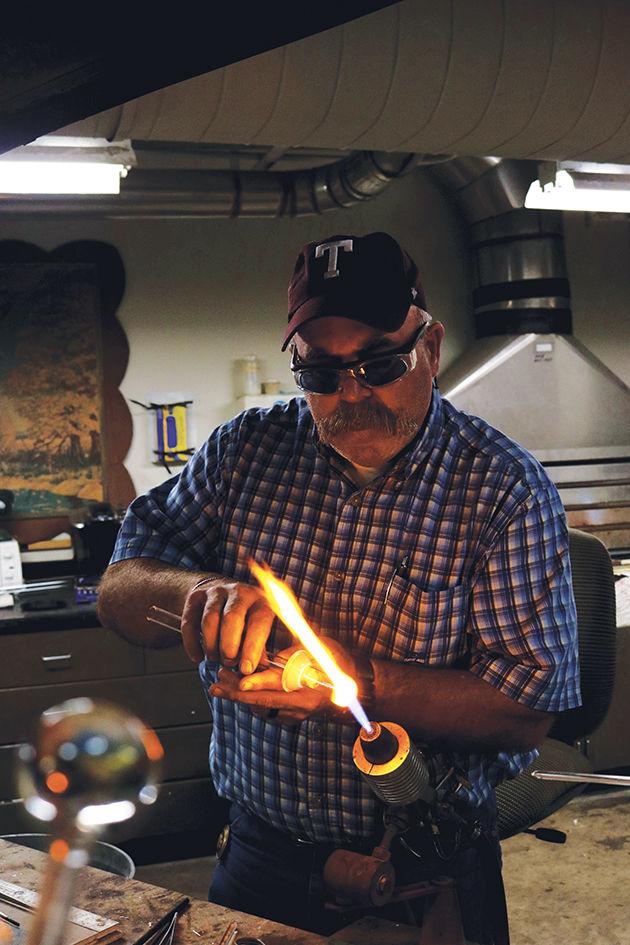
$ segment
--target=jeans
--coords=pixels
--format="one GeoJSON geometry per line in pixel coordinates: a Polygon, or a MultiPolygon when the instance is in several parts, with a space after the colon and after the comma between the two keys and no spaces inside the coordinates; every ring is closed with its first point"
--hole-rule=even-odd
{"type": "MultiPolygon", "coordinates": [[[[212,902],[322,935],[330,935],[364,915],[372,914],[400,922],[421,924],[424,898],[378,908],[362,907],[342,913],[324,908],[325,892],[322,875],[324,863],[337,845],[302,843],[277,829],[233,803],[230,808],[230,835],[227,847],[216,866],[208,898],[212,902]]],[[[494,908],[498,881],[501,893],[499,844],[495,833],[480,851],[475,847],[460,850],[451,861],[420,861],[396,842],[392,848],[392,862],[396,870],[397,885],[416,882],[440,875],[454,877],[467,940],[484,945],[497,945],[507,941],[507,925],[503,934],[497,928],[494,908]]],[[[351,848],[368,855],[379,837],[351,848]]],[[[492,833],[493,817],[486,812],[484,816],[487,835],[492,833]]]]}

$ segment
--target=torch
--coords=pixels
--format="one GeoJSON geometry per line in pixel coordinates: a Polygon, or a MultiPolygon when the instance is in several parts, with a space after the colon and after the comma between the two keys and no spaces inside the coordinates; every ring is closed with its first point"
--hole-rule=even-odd
{"type": "Polygon", "coordinates": [[[421,799],[432,802],[435,794],[429,783],[429,774],[422,755],[414,746],[404,728],[392,722],[370,722],[357,697],[358,691],[356,682],[338,667],[332,655],[310,627],[295,597],[288,587],[274,576],[269,568],[252,561],[250,566],[262,589],[271,608],[304,647],[294,655],[303,654],[302,663],[311,659],[330,680],[333,687],[331,698],[336,705],[349,708],[361,727],[353,751],[353,759],[358,771],[374,792],[385,804],[405,807],[421,799]]]}
{"type": "MultiPolygon", "coordinates": [[[[333,687],[331,698],[335,704],[350,709],[360,726],[360,731],[353,748],[354,763],[361,776],[380,800],[387,806],[402,809],[421,802],[432,806],[436,796],[423,755],[414,745],[404,727],[392,722],[371,722],[357,698],[358,690],[356,682],[341,670],[330,653],[308,624],[295,597],[288,587],[271,573],[270,568],[249,562],[271,608],[301,644],[307,661],[309,657],[330,680],[333,687]]],[[[342,849],[332,852],[324,867],[324,882],[339,903],[382,906],[395,896],[395,873],[390,860],[390,844],[400,830],[393,818],[382,839],[369,856],[342,849]]],[[[421,891],[415,890],[416,895],[436,891],[426,884],[421,891]]]]}
{"type": "MultiPolygon", "coordinates": [[[[326,686],[331,689],[331,702],[351,711],[361,728],[353,749],[354,764],[362,777],[381,801],[399,812],[419,802],[429,806],[435,803],[436,790],[431,786],[428,769],[422,754],[413,744],[404,728],[393,722],[371,722],[359,702],[357,683],[338,666],[332,654],[311,628],[290,588],[273,575],[270,568],[251,560],[250,566],[271,609],[302,645],[285,662],[276,656],[262,660],[261,665],[282,667],[282,685],[286,692],[308,687],[326,686]]],[[[380,906],[399,899],[431,895],[435,901],[430,911],[437,930],[450,929],[449,945],[464,943],[453,881],[445,877],[396,889],[395,872],[390,860],[390,846],[405,819],[400,817],[391,819],[382,839],[369,856],[343,849],[335,850],[327,859],[323,872],[325,886],[336,899],[329,907],[343,910],[349,906],[380,906]]],[[[181,617],[152,605],[146,618],[156,624],[181,633],[181,617]]]]}

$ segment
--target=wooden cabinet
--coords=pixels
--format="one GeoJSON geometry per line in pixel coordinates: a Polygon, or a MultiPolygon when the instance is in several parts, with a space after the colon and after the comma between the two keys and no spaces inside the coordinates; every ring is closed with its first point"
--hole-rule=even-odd
{"type": "Polygon", "coordinates": [[[37,832],[45,829],[25,812],[16,783],[15,775],[18,744],[33,740],[41,712],[70,698],[86,695],[123,705],[156,730],[166,750],[158,801],[128,823],[117,825],[106,838],[115,842],[180,833],[189,830],[216,832],[221,808],[208,775],[208,746],[211,728],[210,712],[196,668],[187,659],[180,646],[156,651],[134,646],[94,622],[94,626],[68,627],[30,632],[26,629],[0,633],[0,833],[37,832]]]}
{"type": "Polygon", "coordinates": [[[53,631],[0,635],[0,690],[40,686],[47,687],[72,682],[142,675],[144,671],[143,648],[131,646],[115,634],[100,627],[57,630],[53,631]]]}

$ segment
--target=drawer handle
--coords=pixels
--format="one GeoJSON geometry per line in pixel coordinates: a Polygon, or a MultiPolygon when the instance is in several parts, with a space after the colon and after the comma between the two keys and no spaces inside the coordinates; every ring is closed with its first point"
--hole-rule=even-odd
{"type": "Polygon", "coordinates": [[[60,655],[42,656],[41,659],[45,669],[51,670],[64,669],[70,667],[72,658],[72,654],[58,654],[60,655]]]}

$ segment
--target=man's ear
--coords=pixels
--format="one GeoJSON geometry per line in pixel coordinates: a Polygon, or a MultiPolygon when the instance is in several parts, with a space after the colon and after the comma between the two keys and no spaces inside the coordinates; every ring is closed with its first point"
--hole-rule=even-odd
{"type": "Polygon", "coordinates": [[[425,334],[424,341],[427,350],[432,377],[436,377],[438,373],[440,362],[441,347],[445,332],[443,324],[439,322],[435,322],[430,325],[425,334]]]}

